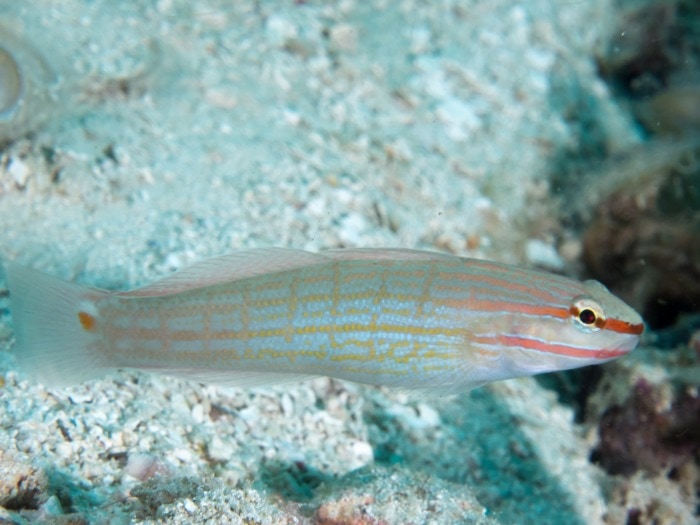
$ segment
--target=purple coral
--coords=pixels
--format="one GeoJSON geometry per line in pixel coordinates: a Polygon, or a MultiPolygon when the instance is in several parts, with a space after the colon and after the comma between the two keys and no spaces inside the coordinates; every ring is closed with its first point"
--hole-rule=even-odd
{"type": "Polygon", "coordinates": [[[609,473],[629,476],[641,469],[653,474],[667,469],[671,475],[673,470],[694,457],[700,452],[700,397],[693,395],[687,390],[680,393],[667,410],[661,409],[660,396],[655,386],[641,379],[635,385],[629,398],[621,405],[611,407],[602,416],[599,426],[599,434],[600,442],[591,455],[591,461],[598,464],[609,473]]]}

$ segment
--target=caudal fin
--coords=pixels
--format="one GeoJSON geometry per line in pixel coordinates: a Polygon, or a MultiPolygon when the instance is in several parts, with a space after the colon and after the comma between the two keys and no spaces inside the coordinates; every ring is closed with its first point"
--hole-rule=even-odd
{"type": "Polygon", "coordinates": [[[15,351],[18,363],[29,378],[50,387],[66,386],[103,375],[110,368],[106,354],[100,342],[99,315],[94,301],[108,292],[96,290],[77,285],[10,262],[6,268],[10,300],[10,306],[16,340],[15,351]]]}

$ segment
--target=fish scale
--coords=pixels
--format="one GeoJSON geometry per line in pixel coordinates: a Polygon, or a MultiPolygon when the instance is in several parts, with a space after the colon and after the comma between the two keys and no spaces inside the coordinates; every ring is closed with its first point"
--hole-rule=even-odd
{"type": "MultiPolygon", "coordinates": [[[[407,354],[416,352],[410,342],[433,344],[453,332],[452,338],[462,336],[459,326],[448,316],[418,316],[418,311],[431,300],[430,289],[424,286],[426,271],[413,271],[413,282],[408,286],[405,278],[392,272],[390,266],[398,266],[382,261],[377,265],[383,267],[370,272],[361,260],[346,265],[336,262],[313,271],[303,269],[286,272],[274,277],[238,282],[188,293],[178,300],[157,298],[141,305],[139,317],[156,317],[170,329],[134,334],[128,324],[135,321],[129,302],[119,298],[107,298],[98,307],[103,314],[106,335],[112,346],[118,346],[119,337],[130,337],[131,356],[145,358],[144,362],[128,361],[130,365],[143,365],[165,360],[173,349],[172,344],[183,340],[188,344],[183,347],[193,356],[213,340],[217,340],[216,366],[237,359],[239,370],[254,370],[262,365],[277,372],[314,373],[328,369],[328,362],[345,360],[366,361],[373,374],[379,374],[389,361],[407,363],[407,354]],[[160,351],[144,352],[137,343],[146,338],[156,339],[163,345],[160,351]],[[386,290],[405,290],[413,288],[413,293],[392,294],[386,290]],[[301,354],[301,348],[316,348],[317,352],[301,354]],[[117,333],[109,328],[114,324],[123,327],[117,333]],[[177,325],[187,323],[187,331],[177,325]],[[247,305],[244,297],[251,298],[247,305]],[[241,321],[248,318],[247,326],[241,321]]],[[[412,357],[418,362],[423,356],[419,354],[412,357]]]]}

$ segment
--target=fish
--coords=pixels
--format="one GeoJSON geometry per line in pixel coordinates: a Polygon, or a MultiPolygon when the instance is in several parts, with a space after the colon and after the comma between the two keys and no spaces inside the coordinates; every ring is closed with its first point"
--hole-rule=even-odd
{"type": "Polygon", "coordinates": [[[367,384],[454,394],[494,381],[603,363],[627,354],[635,348],[645,327],[640,315],[596,281],[581,282],[550,273],[483,260],[410,249],[338,249],[315,253],[294,249],[266,248],[245,250],[205,260],[144,287],[128,291],[107,291],[75,284],[11,262],[6,269],[18,364],[28,378],[53,389],[93,379],[120,368],[163,373],[203,383],[244,387],[278,384],[321,376],[367,384]]]}

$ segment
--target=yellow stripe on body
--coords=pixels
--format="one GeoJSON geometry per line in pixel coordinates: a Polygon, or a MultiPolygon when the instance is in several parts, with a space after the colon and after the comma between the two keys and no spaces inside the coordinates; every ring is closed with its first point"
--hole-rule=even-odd
{"type": "Polygon", "coordinates": [[[176,360],[206,366],[225,366],[229,361],[238,370],[248,369],[245,363],[257,370],[263,363],[280,372],[323,373],[333,366],[359,370],[350,363],[363,363],[363,371],[375,374],[404,374],[399,370],[412,362],[427,370],[442,369],[438,362],[459,359],[462,353],[444,346],[447,339],[456,349],[465,334],[461,327],[427,326],[418,322],[424,318],[423,304],[431,298],[425,270],[406,270],[392,274],[391,268],[367,270],[358,261],[351,270],[338,262],[312,272],[299,271],[186,293],[179,297],[144,298],[114,301],[105,311],[112,320],[107,331],[107,337],[115,341],[123,339],[130,343],[118,345],[126,361],[141,360],[150,364],[176,360]],[[216,329],[226,317],[237,320],[237,329],[216,329]],[[397,293],[391,281],[402,280],[407,293],[397,293]],[[145,327],[137,325],[157,317],[157,326],[145,327]],[[162,351],[150,344],[142,345],[144,341],[161,342],[162,351]],[[394,323],[378,322],[379,315],[392,318],[394,323]],[[176,343],[187,342],[187,348],[178,349],[176,343]],[[224,347],[212,346],[217,341],[226,342],[224,347]],[[186,329],[176,329],[184,323],[191,326],[186,329]]]}

